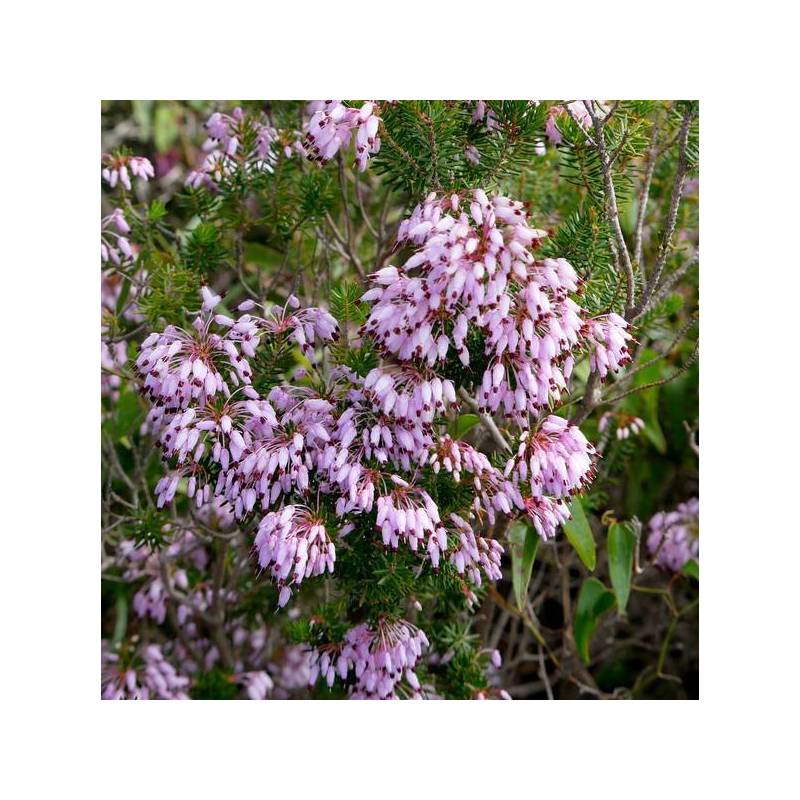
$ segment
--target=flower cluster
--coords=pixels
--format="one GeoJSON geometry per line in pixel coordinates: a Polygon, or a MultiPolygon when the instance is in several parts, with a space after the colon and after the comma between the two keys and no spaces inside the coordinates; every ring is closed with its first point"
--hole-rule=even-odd
{"type": "Polygon", "coordinates": [[[115,267],[131,262],[135,259],[135,255],[126,236],[130,232],[130,228],[121,209],[117,208],[101,220],[101,260],[104,264],[110,261],[115,267]]]}
{"type": "Polygon", "coordinates": [[[653,516],[649,523],[649,532],[647,540],[647,547],[657,565],[666,570],[677,572],[690,560],[699,558],[699,500],[695,498],[678,505],[676,509],[670,512],[660,512],[653,516]]]}
{"type": "Polygon", "coordinates": [[[480,587],[482,582],[481,571],[491,580],[498,580],[502,579],[501,560],[504,551],[500,543],[493,539],[488,539],[476,534],[472,527],[458,515],[453,513],[450,518],[454,531],[454,537],[456,544],[451,553],[449,559],[459,574],[467,574],[474,585],[480,587]]]}
{"type": "Polygon", "coordinates": [[[163,700],[188,699],[187,689],[190,682],[188,677],[178,672],[175,668],[165,657],[160,646],[153,644],[145,645],[128,666],[121,666],[119,654],[111,649],[107,642],[103,642],[102,655],[102,699],[118,700],[123,699],[136,700],[159,699],[163,700]]]}
{"type": "Polygon", "coordinates": [[[206,155],[201,166],[188,174],[186,184],[196,189],[202,186],[214,190],[239,168],[250,174],[272,172],[276,157],[273,147],[278,140],[278,132],[263,117],[255,120],[248,117],[241,108],[236,107],[230,115],[216,112],[204,123],[208,136],[202,147],[206,155]]]}
{"type": "Polygon", "coordinates": [[[377,508],[376,527],[380,529],[384,545],[396,550],[401,540],[407,543],[411,550],[416,552],[422,544],[428,552],[434,567],[438,566],[440,552],[447,551],[447,537],[439,516],[438,508],[426,491],[420,488],[411,486],[399,476],[393,475],[392,479],[396,486],[390,493],[377,499],[377,508]]]}
{"type": "Polygon", "coordinates": [[[605,316],[587,321],[584,332],[591,348],[590,363],[591,370],[598,373],[603,381],[606,377],[609,371],[616,373],[622,367],[630,363],[631,357],[627,343],[632,337],[628,330],[628,323],[621,317],[613,312],[605,316]]]}
{"type": "Polygon", "coordinates": [[[483,123],[487,132],[493,132],[501,129],[500,123],[494,110],[487,106],[485,100],[479,100],[475,102],[475,108],[472,117],[472,123],[475,124],[483,123]]]}
{"type": "Polygon", "coordinates": [[[355,141],[355,164],[361,172],[365,170],[370,156],[378,152],[380,148],[378,107],[375,102],[367,101],[359,108],[348,107],[338,100],[323,100],[310,103],[308,109],[309,118],[304,127],[303,146],[309,158],[324,165],[340,151],[347,148],[353,137],[355,141]]]}
{"type": "Polygon", "coordinates": [[[424,362],[430,367],[447,360],[451,347],[465,366],[471,362],[466,340],[469,326],[482,335],[487,362],[476,398],[482,410],[492,413],[500,411],[523,427],[528,427],[528,414],[535,414],[565,393],[577,352],[587,345],[593,348],[592,366],[603,374],[627,363],[627,322],[612,314],[597,320],[589,319],[571,296],[580,292],[581,280],[565,259],[535,259],[535,247],[545,233],[529,226],[523,204],[501,196],[488,197],[481,189],[466,197],[429,195],[400,226],[397,243],[414,245],[415,251],[401,267],[385,266],[371,276],[373,287],[361,298],[372,306],[362,332],[375,340],[386,357],[424,362]]]}
{"type": "Polygon", "coordinates": [[[343,682],[353,671],[355,680],[350,696],[355,699],[398,699],[397,690],[404,679],[403,690],[404,695],[418,696],[420,685],[414,668],[423,650],[430,644],[424,632],[405,620],[390,621],[381,618],[374,629],[367,624],[362,624],[348,631],[338,654],[334,650],[321,648],[313,651],[311,656],[310,681],[313,685],[320,676],[332,687],[337,675],[343,682]]]}
{"type": "MultiPolygon", "coordinates": [[[[403,267],[387,266],[375,273],[363,300],[371,305],[359,337],[375,342],[382,361],[360,374],[341,363],[326,371],[315,350],[338,337],[337,322],[323,309],[302,307],[293,295],[281,306],[264,306],[247,299],[233,312],[219,313],[220,296],[203,286],[203,308],[186,328],[172,325],[145,338],[135,364],[144,396],[152,403],[143,429],[155,437],[169,467],[156,486],[157,506],[162,509],[181,493],[196,506],[195,514],[257,523],[253,552],[276,585],[281,608],[304,580],[334,572],[339,538],[374,526],[376,540],[392,551],[404,545],[437,570],[445,566],[461,578],[468,602],[484,580],[500,580],[503,547],[484,533],[499,515],[528,515],[541,538],[549,539],[569,516],[568,500],[593,480],[596,451],[578,428],[547,412],[566,389],[576,355],[589,350],[596,370],[619,368],[627,360],[627,325],[613,314],[591,320],[572,297],[580,293],[581,281],[564,259],[536,259],[535,250],[543,232],[530,227],[523,204],[477,191],[468,197],[431,195],[399,226],[398,241],[413,250],[403,267]],[[478,409],[490,413],[501,411],[524,430],[504,470],[470,444],[441,434],[441,421],[458,409],[456,384],[442,373],[454,354],[468,368],[473,360],[486,364],[476,380],[478,409]],[[291,343],[311,362],[303,377],[260,393],[255,373],[263,341],[291,343]],[[455,505],[442,513],[422,480],[431,473],[460,486],[455,505]],[[369,515],[367,526],[356,524],[358,515],[369,515]],[[484,353],[474,351],[475,335],[484,353]]],[[[355,673],[354,697],[395,697],[401,680],[403,693],[421,694],[413,667],[428,639],[410,623],[381,620],[374,629],[366,624],[352,629],[341,643],[326,645],[311,656],[311,680],[321,674],[329,684],[355,673]]],[[[150,575],[133,602],[137,613],[163,622],[167,598],[177,592],[189,599],[184,622],[211,606],[207,588],[188,586],[186,573],[177,567],[150,575]]],[[[235,116],[209,119],[209,133],[222,151],[236,151],[235,116]]],[[[242,661],[240,684],[251,697],[267,696],[272,678],[242,661]]],[[[313,115],[334,128],[347,119],[360,127],[368,120],[323,104],[313,115]]],[[[206,659],[219,657],[211,643],[197,647],[206,659]]],[[[333,146],[316,139],[320,155],[333,146]]]]}
{"type": "Polygon", "coordinates": [[[294,505],[287,505],[279,512],[268,512],[260,522],[255,542],[259,564],[263,568],[269,568],[275,581],[281,586],[278,603],[279,607],[285,606],[291,595],[290,584],[299,585],[304,578],[323,574],[326,570],[332,574],[336,557],[334,544],[328,536],[323,519],[307,508],[294,505]]]}
{"type": "Polygon", "coordinates": [[[154,177],[155,173],[153,166],[147,158],[120,154],[114,155],[104,154],[102,158],[103,167],[102,172],[103,179],[113,188],[119,183],[128,191],[132,190],[131,175],[145,182],[154,177]]]}
{"type": "Polygon", "coordinates": [[[609,425],[614,421],[616,424],[616,438],[620,440],[629,438],[630,434],[637,435],[646,427],[644,421],[638,417],[621,413],[611,412],[605,412],[601,417],[598,423],[598,430],[602,433],[609,429],[609,425]]]}
{"type": "Polygon", "coordinates": [[[551,415],[544,419],[536,432],[524,431],[521,436],[518,451],[507,463],[505,473],[517,483],[529,482],[531,496],[537,498],[547,495],[558,498],[574,495],[587,488],[594,476],[593,459],[596,451],[580,430],[563,418],[551,415]]]}

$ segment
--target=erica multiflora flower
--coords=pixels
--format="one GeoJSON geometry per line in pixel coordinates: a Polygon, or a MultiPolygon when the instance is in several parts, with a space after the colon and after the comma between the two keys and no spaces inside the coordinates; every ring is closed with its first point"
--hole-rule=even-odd
{"type": "Polygon", "coordinates": [[[494,469],[486,455],[477,450],[467,442],[453,440],[448,434],[438,440],[430,458],[430,465],[436,474],[443,468],[452,475],[456,483],[460,482],[462,470],[474,475],[479,476],[494,469]]]}
{"type": "Polygon", "coordinates": [[[565,502],[561,499],[553,499],[546,497],[536,497],[532,496],[524,499],[524,509],[540,537],[545,540],[554,538],[558,527],[570,519],[570,512],[565,502]]]}
{"type": "Polygon", "coordinates": [[[327,533],[323,519],[309,508],[297,505],[287,505],[281,511],[268,513],[260,522],[255,541],[260,566],[269,569],[273,578],[281,586],[278,603],[281,608],[287,603],[291,595],[291,585],[299,585],[305,578],[322,574],[326,571],[333,573],[336,555],[335,546],[327,533]]]}
{"type": "Polygon", "coordinates": [[[690,560],[699,558],[699,500],[694,498],[686,502],[679,504],[676,509],[670,512],[660,512],[653,516],[648,524],[649,532],[646,545],[656,564],[664,569],[677,572],[690,560]]]}
{"type": "Polygon", "coordinates": [[[144,645],[133,657],[126,655],[127,665],[123,665],[119,653],[113,651],[105,641],[102,650],[102,699],[117,700],[136,700],[159,699],[165,700],[188,699],[187,691],[190,681],[188,677],[179,673],[171,663],[165,658],[161,647],[155,644],[144,645]]]}
{"type": "Polygon", "coordinates": [[[380,121],[377,104],[372,101],[367,101],[359,108],[347,107],[339,100],[326,100],[309,103],[308,110],[310,117],[304,127],[305,136],[303,146],[310,159],[325,164],[341,150],[346,149],[354,137],[355,143],[355,163],[360,171],[365,171],[369,156],[378,152],[380,148],[380,140],[378,133],[380,121]]]}
{"type": "Polygon", "coordinates": [[[557,146],[561,144],[563,140],[563,136],[556,124],[556,120],[559,115],[564,113],[562,106],[554,105],[548,109],[545,125],[545,132],[548,139],[552,145],[557,146]]]}
{"type": "Polygon", "coordinates": [[[429,643],[424,632],[405,620],[391,621],[381,618],[373,628],[364,623],[348,631],[338,652],[333,648],[315,649],[311,654],[310,683],[314,683],[322,676],[330,687],[338,676],[343,682],[353,674],[355,683],[351,687],[351,697],[355,699],[394,699],[400,683],[404,682],[405,694],[416,694],[421,687],[414,668],[422,653],[429,643]]]}
{"type": "Polygon", "coordinates": [[[496,114],[482,99],[475,102],[475,108],[472,115],[472,120],[473,124],[484,122],[485,127],[488,132],[492,132],[502,129],[496,114]]]}
{"type": "Polygon", "coordinates": [[[407,542],[412,551],[416,552],[420,546],[427,550],[434,568],[438,566],[440,553],[447,550],[447,537],[445,529],[441,524],[438,508],[426,491],[418,487],[412,486],[398,476],[393,475],[392,480],[395,484],[395,488],[387,494],[377,498],[377,508],[376,527],[380,529],[384,546],[397,549],[401,540],[407,542]]]}
{"type": "Polygon", "coordinates": [[[626,320],[614,313],[586,321],[584,332],[591,348],[590,359],[590,367],[592,371],[599,373],[601,379],[605,379],[609,371],[615,373],[622,367],[630,363],[631,357],[627,342],[633,338],[628,331],[629,326],[626,320]]]}
{"type": "Polygon", "coordinates": [[[249,699],[254,700],[265,700],[273,688],[274,684],[269,674],[265,670],[240,673],[234,675],[234,679],[243,686],[249,699]]]}
{"type": "Polygon", "coordinates": [[[120,182],[129,192],[132,188],[131,176],[137,177],[145,183],[156,174],[151,163],[147,158],[122,154],[113,155],[103,154],[102,161],[103,165],[102,174],[103,179],[113,188],[120,182]]]}
{"type": "Polygon", "coordinates": [[[116,267],[135,260],[135,254],[126,236],[130,232],[130,228],[121,209],[117,208],[101,220],[101,260],[104,264],[110,261],[116,267]]]}
{"type": "Polygon", "coordinates": [[[523,431],[517,453],[507,463],[505,474],[512,477],[518,485],[527,481],[532,496],[539,497],[546,495],[559,498],[575,494],[586,488],[594,477],[593,463],[596,451],[577,426],[569,424],[566,419],[552,415],[544,419],[535,432],[523,431]]]}
{"type": "MultiPolygon", "coordinates": [[[[275,305],[268,308],[257,304],[253,301],[246,301],[239,306],[239,311],[248,311],[258,308],[263,312],[257,323],[261,331],[274,335],[286,334],[298,344],[308,358],[313,361],[314,346],[317,341],[324,342],[334,340],[338,335],[338,323],[326,310],[319,308],[300,308],[300,304],[295,295],[290,294],[283,306],[275,305]]],[[[251,319],[246,313],[241,319],[251,319]]]]}
{"type": "Polygon", "coordinates": [[[455,542],[448,559],[455,567],[459,574],[466,574],[475,586],[481,586],[481,571],[491,580],[498,580],[502,579],[501,561],[504,550],[500,543],[493,539],[488,539],[476,534],[471,525],[454,513],[448,517],[453,527],[453,535],[450,540],[455,542]]]}
{"type": "Polygon", "coordinates": [[[202,407],[218,394],[230,397],[229,381],[235,386],[241,383],[250,384],[251,368],[239,349],[253,356],[260,334],[259,327],[248,318],[241,319],[221,334],[214,331],[214,326],[220,323],[207,312],[196,317],[190,331],[170,324],[162,333],[153,333],[142,342],[140,354],[136,361],[136,367],[143,380],[142,391],[157,404],[174,410],[187,409],[193,401],[202,407]]]}
{"type": "Polygon", "coordinates": [[[432,193],[400,226],[397,242],[413,244],[417,249],[402,266],[385,266],[371,276],[373,286],[361,299],[372,307],[361,333],[371,336],[386,355],[402,361],[426,362],[432,369],[449,358],[452,347],[465,366],[471,361],[465,342],[470,324],[482,334],[488,362],[476,397],[481,409],[491,413],[501,411],[524,427],[528,417],[559,398],[566,391],[576,353],[580,351],[586,336],[593,334],[592,342],[613,350],[617,343],[616,327],[608,334],[609,323],[602,319],[590,327],[581,308],[570,295],[580,293],[581,281],[565,259],[535,259],[535,247],[545,233],[529,226],[524,205],[502,196],[489,197],[480,189],[470,195],[442,197],[432,193]]]}
{"type": "Polygon", "coordinates": [[[601,417],[598,423],[598,430],[602,433],[609,429],[609,426],[612,422],[616,424],[616,432],[615,434],[617,439],[627,439],[631,434],[638,435],[645,427],[645,423],[641,418],[623,413],[611,412],[605,412],[601,417]]]}
{"type": "Polygon", "coordinates": [[[202,147],[206,155],[201,166],[190,173],[186,183],[193,188],[205,187],[215,189],[238,169],[249,175],[272,171],[276,158],[273,146],[278,141],[278,133],[264,117],[251,118],[238,106],[230,115],[218,112],[211,115],[205,124],[208,136],[202,147]]]}
{"type": "Polygon", "coordinates": [[[464,149],[464,156],[472,165],[476,165],[480,163],[480,153],[474,145],[467,145],[464,149]]]}

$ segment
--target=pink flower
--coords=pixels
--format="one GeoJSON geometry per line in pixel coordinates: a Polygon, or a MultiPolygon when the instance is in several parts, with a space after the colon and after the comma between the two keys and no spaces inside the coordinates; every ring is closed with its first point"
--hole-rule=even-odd
{"type": "Polygon", "coordinates": [[[337,653],[335,647],[313,650],[311,660],[310,681],[312,685],[322,676],[330,687],[338,677],[344,682],[353,672],[355,682],[351,689],[351,699],[397,699],[396,690],[402,686],[403,695],[418,696],[421,687],[414,668],[423,650],[430,644],[424,632],[405,620],[391,621],[380,619],[374,629],[364,623],[348,631],[343,644],[337,653]]]}
{"type": "Polygon", "coordinates": [[[273,578],[281,588],[278,606],[284,606],[291,595],[290,585],[298,585],[306,578],[323,574],[326,570],[333,573],[336,554],[334,545],[328,535],[322,518],[307,507],[296,505],[287,505],[281,511],[268,513],[260,522],[255,542],[260,567],[270,569],[273,578]]]}
{"type": "Polygon", "coordinates": [[[129,192],[132,188],[131,181],[131,175],[146,182],[156,174],[151,163],[147,158],[136,156],[104,154],[102,158],[103,167],[102,176],[112,189],[120,182],[129,192]]]}
{"type": "Polygon", "coordinates": [[[680,505],[672,513],[660,512],[653,516],[648,525],[650,532],[647,539],[647,547],[657,565],[665,570],[679,572],[688,561],[699,557],[699,502],[696,497],[680,505]]]}
{"type": "Polygon", "coordinates": [[[616,373],[631,361],[631,357],[627,342],[633,338],[628,331],[629,324],[623,318],[614,313],[586,321],[583,334],[587,339],[592,350],[590,360],[590,367],[593,372],[598,372],[601,378],[605,379],[609,371],[616,373]]]}
{"type": "Polygon", "coordinates": [[[370,155],[377,153],[380,148],[380,139],[378,135],[380,120],[376,103],[372,101],[365,102],[360,109],[347,107],[341,101],[334,100],[314,101],[307,106],[310,117],[304,127],[305,138],[302,145],[309,159],[325,164],[340,151],[347,148],[355,132],[355,162],[360,172],[365,170],[370,155]]]}

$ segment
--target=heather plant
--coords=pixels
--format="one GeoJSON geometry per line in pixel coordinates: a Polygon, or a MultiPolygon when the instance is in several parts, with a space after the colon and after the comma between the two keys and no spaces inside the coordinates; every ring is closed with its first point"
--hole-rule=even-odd
{"type": "Polygon", "coordinates": [[[698,106],[691,101],[325,101],[304,102],[107,102],[103,107],[101,255],[102,533],[102,697],[110,699],[245,698],[460,699],[606,697],[692,697],[696,695],[699,532],[697,416],[698,106]]]}

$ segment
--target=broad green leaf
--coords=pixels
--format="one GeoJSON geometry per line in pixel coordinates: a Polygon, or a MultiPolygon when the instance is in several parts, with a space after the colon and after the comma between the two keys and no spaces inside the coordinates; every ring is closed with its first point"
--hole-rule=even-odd
{"type": "Polygon", "coordinates": [[[512,582],[517,606],[520,610],[524,609],[534,561],[540,538],[532,528],[524,521],[518,521],[512,527],[509,533],[512,573],[512,582]]]}
{"type": "Polygon", "coordinates": [[[450,425],[450,434],[453,439],[461,439],[470,430],[480,422],[480,417],[475,414],[468,413],[459,415],[457,419],[450,425]]]}
{"type": "Polygon", "coordinates": [[[699,581],[699,565],[697,560],[691,559],[685,564],[681,570],[682,574],[692,577],[699,581]]]}
{"type": "Polygon", "coordinates": [[[602,582],[593,577],[589,577],[583,584],[579,593],[573,629],[576,647],[579,655],[583,662],[588,664],[590,659],[589,645],[599,620],[601,616],[612,608],[615,602],[614,595],[602,582]]]}
{"type": "Polygon", "coordinates": [[[587,519],[580,499],[574,499],[569,507],[572,518],[563,524],[564,533],[584,564],[590,571],[594,570],[596,563],[596,546],[590,525],[587,519]]]}
{"type": "Polygon", "coordinates": [[[619,612],[624,615],[630,592],[635,544],[635,535],[627,524],[614,523],[610,526],[608,536],[608,553],[610,580],[614,591],[619,612]]]}

